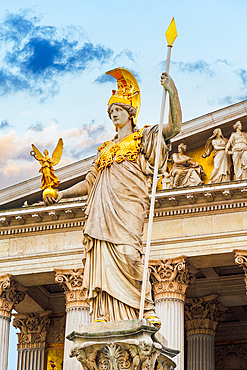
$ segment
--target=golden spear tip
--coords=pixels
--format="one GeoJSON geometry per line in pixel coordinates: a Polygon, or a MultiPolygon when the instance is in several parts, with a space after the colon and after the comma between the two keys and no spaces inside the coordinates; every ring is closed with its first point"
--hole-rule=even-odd
{"type": "Polygon", "coordinates": [[[173,17],[171,22],[165,34],[166,36],[167,41],[168,45],[166,46],[170,47],[168,46],[172,47],[175,40],[178,34],[177,35],[177,31],[175,23],[174,17],[173,17]]]}

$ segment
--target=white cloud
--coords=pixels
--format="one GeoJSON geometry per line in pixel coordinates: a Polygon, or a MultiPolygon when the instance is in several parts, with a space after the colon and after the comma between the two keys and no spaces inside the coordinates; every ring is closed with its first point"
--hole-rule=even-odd
{"type": "Polygon", "coordinates": [[[42,152],[47,148],[51,156],[59,138],[63,138],[64,144],[64,151],[60,163],[55,169],[84,158],[94,154],[98,145],[105,141],[110,139],[114,134],[112,128],[104,124],[100,124],[94,121],[89,124],[82,127],[74,127],[68,130],[60,131],[58,124],[53,121],[50,126],[45,126],[42,132],[38,132],[29,130],[20,135],[13,129],[6,134],[0,133],[0,146],[1,150],[0,169],[0,188],[4,188],[26,180],[33,177],[39,176],[40,164],[29,154],[32,149],[31,144],[33,144],[42,152]],[[97,139],[92,136],[97,133],[97,139]]]}

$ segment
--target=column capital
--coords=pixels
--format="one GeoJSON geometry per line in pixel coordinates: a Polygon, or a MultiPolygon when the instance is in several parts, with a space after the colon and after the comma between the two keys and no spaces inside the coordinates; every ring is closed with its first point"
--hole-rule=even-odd
{"type": "Polygon", "coordinates": [[[191,335],[198,334],[207,334],[215,337],[217,327],[220,322],[224,321],[225,317],[225,311],[228,309],[220,303],[217,298],[219,296],[213,294],[205,297],[197,298],[187,298],[185,306],[185,326],[187,334],[187,337],[191,335]]]}
{"type": "Polygon", "coordinates": [[[18,349],[43,348],[45,347],[47,334],[50,324],[50,315],[53,311],[46,311],[38,313],[18,314],[14,314],[15,318],[14,317],[13,325],[16,329],[20,329],[20,333],[17,333],[18,337],[18,349]]]}
{"type": "Polygon", "coordinates": [[[246,292],[247,290],[247,251],[237,251],[236,249],[235,254],[235,263],[240,266],[239,267],[243,268],[243,270],[245,274],[245,280],[246,292]]]}
{"type": "Polygon", "coordinates": [[[10,318],[11,316],[12,310],[15,304],[17,304],[21,302],[25,299],[25,292],[27,289],[18,284],[9,273],[4,275],[0,276],[0,315],[10,318]]]}
{"type": "Polygon", "coordinates": [[[54,270],[56,274],[55,277],[55,281],[63,286],[65,291],[66,299],[66,310],[76,308],[89,308],[87,301],[86,303],[87,297],[87,290],[83,284],[84,268],[80,268],[76,269],[56,269],[54,270]]]}
{"type": "Polygon", "coordinates": [[[192,273],[192,269],[190,265],[186,260],[186,257],[182,256],[177,258],[171,259],[167,259],[155,261],[151,261],[149,265],[150,276],[154,295],[154,300],[156,301],[160,299],[179,299],[185,302],[185,294],[187,289],[190,284],[194,283],[196,279],[194,274],[192,273]]]}

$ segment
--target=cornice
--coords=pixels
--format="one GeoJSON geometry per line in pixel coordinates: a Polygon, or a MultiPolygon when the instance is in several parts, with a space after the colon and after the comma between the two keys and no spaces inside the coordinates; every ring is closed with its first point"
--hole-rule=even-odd
{"type": "MultiPolygon", "coordinates": [[[[200,186],[189,188],[181,188],[158,191],[156,197],[156,206],[154,216],[157,220],[162,218],[173,217],[184,217],[199,214],[218,213],[227,211],[229,212],[243,209],[247,207],[247,181],[242,181],[200,186]]],[[[46,206],[43,202],[29,206],[0,212],[0,236],[19,236],[19,234],[47,232],[55,232],[62,229],[79,229],[83,228],[85,220],[85,214],[86,198],[77,198],[70,200],[65,200],[51,206],[46,206]]]]}

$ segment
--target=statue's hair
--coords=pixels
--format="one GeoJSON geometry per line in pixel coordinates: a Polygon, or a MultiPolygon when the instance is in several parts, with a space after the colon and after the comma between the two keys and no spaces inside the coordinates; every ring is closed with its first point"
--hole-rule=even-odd
{"type": "Polygon", "coordinates": [[[113,104],[114,105],[120,106],[127,111],[130,117],[134,117],[136,114],[136,109],[130,105],[129,105],[122,103],[112,103],[108,108],[108,115],[110,119],[111,117],[110,110],[113,104]]]}
{"type": "Polygon", "coordinates": [[[241,125],[241,121],[237,121],[233,126],[233,129],[236,130],[239,125],[240,123],[241,125]]]}
{"type": "Polygon", "coordinates": [[[220,128],[217,128],[213,131],[213,135],[210,137],[208,139],[205,145],[205,153],[201,156],[204,158],[208,157],[211,153],[213,150],[212,140],[217,137],[217,135],[220,131],[220,135],[225,142],[227,141],[224,137],[220,128]]]}
{"type": "Polygon", "coordinates": [[[178,146],[178,148],[181,148],[183,152],[186,152],[187,148],[187,145],[183,143],[180,143],[178,146]]]}

